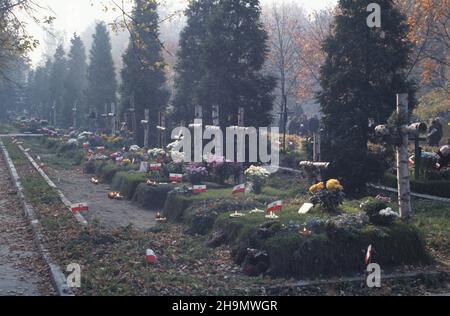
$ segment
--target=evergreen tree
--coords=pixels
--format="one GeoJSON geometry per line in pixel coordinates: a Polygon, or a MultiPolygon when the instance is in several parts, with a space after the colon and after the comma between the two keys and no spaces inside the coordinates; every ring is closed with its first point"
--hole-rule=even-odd
{"type": "Polygon", "coordinates": [[[323,139],[323,160],[332,162],[332,166],[327,173],[327,177],[338,178],[343,181],[347,193],[352,194],[364,193],[372,164],[368,152],[369,117],[377,123],[385,123],[396,107],[396,93],[410,93],[412,106],[414,102],[414,87],[406,78],[404,70],[407,66],[411,47],[406,38],[408,30],[404,18],[390,0],[380,0],[382,28],[369,28],[367,24],[367,7],[371,0],[339,0],[339,13],[335,18],[332,35],[325,41],[323,48],[327,55],[326,61],[321,70],[321,81],[322,91],[319,95],[323,117],[324,128],[323,139]]]}
{"type": "Polygon", "coordinates": [[[93,40],[94,39],[90,53],[90,62],[87,71],[86,103],[90,110],[95,112],[99,115],[103,114],[106,106],[108,106],[108,112],[111,104],[116,101],[116,93],[117,85],[114,66],[112,57],[110,37],[105,24],[103,23],[97,23],[96,30],[93,40]]]}
{"type": "Polygon", "coordinates": [[[38,66],[35,72],[31,89],[32,89],[32,98],[33,102],[39,111],[39,117],[46,120],[50,121],[51,106],[52,104],[50,92],[50,77],[52,66],[52,61],[48,58],[43,66],[38,66]]]}
{"type": "Polygon", "coordinates": [[[0,119],[6,119],[8,116],[8,112],[19,114],[26,109],[27,98],[27,93],[26,89],[27,85],[27,75],[29,71],[29,65],[26,59],[19,56],[12,56],[10,60],[8,60],[6,69],[0,77],[0,119]]]}
{"type": "Polygon", "coordinates": [[[268,126],[272,120],[271,113],[273,106],[273,98],[272,93],[276,85],[274,77],[262,75],[262,70],[268,51],[267,41],[268,36],[261,21],[261,11],[259,0],[231,0],[227,1],[221,1],[211,16],[208,26],[208,34],[204,48],[204,62],[206,73],[200,84],[201,89],[200,94],[201,104],[208,106],[215,104],[220,106],[222,114],[222,122],[226,122],[226,125],[237,124],[238,107],[243,107],[247,113],[245,121],[247,126],[268,126]]]}
{"type": "MultiPolygon", "coordinates": [[[[156,126],[158,122],[158,112],[166,109],[169,94],[165,87],[166,79],[164,69],[165,64],[161,54],[161,45],[158,38],[159,32],[157,6],[156,2],[143,0],[136,0],[133,12],[133,16],[130,41],[129,46],[123,57],[124,68],[121,72],[122,80],[121,92],[122,102],[122,113],[125,109],[130,107],[130,101],[134,96],[134,102],[137,122],[145,119],[145,109],[150,109],[150,136],[150,141],[154,146],[157,142],[156,134],[156,126]]],[[[138,144],[142,145],[144,138],[144,129],[142,125],[138,123],[137,138],[138,144]]]]}
{"type": "Polygon", "coordinates": [[[74,34],[74,36],[71,40],[71,47],[69,52],[67,65],[68,71],[65,80],[65,106],[63,109],[63,126],[68,127],[73,125],[73,116],[72,109],[76,104],[77,108],[77,121],[84,117],[88,114],[88,110],[83,103],[83,89],[85,85],[86,71],[86,57],[84,45],[81,39],[78,35],[74,34]]]}
{"type": "Polygon", "coordinates": [[[270,113],[273,106],[273,98],[271,94],[275,86],[274,78],[262,75],[262,68],[268,51],[267,42],[268,37],[261,21],[261,8],[258,0],[235,0],[219,1],[205,0],[192,3],[188,11],[188,25],[183,32],[180,44],[181,48],[179,56],[180,60],[177,66],[178,73],[177,86],[179,90],[175,99],[175,115],[191,120],[195,111],[193,107],[197,104],[203,107],[206,120],[211,112],[211,105],[220,105],[221,121],[226,126],[237,124],[238,107],[243,107],[246,112],[246,124],[250,126],[266,126],[270,124],[272,119],[270,113]]]}
{"type": "MultiPolygon", "coordinates": [[[[64,97],[64,80],[66,76],[67,70],[67,62],[65,58],[65,53],[62,45],[59,45],[54,55],[53,61],[50,73],[49,80],[50,103],[50,118],[53,118],[52,107],[55,106],[56,116],[56,125],[61,127],[64,120],[64,110],[65,106],[64,97]]],[[[52,123],[54,123],[52,119],[52,123]]]]}
{"type": "Polygon", "coordinates": [[[177,75],[175,82],[175,87],[176,91],[173,102],[174,107],[173,112],[173,119],[175,122],[188,121],[192,121],[194,116],[194,107],[199,101],[199,85],[202,79],[205,75],[204,65],[202,63],[203,47],[207,34],[207,22],[211,13],[214,3],[210,0],[199,0],[197,1],[192,1],[185,13],[187,20],[187,24],[180,34],[179,50],[177,54],[178,60],[175,68],[177,75]]]}

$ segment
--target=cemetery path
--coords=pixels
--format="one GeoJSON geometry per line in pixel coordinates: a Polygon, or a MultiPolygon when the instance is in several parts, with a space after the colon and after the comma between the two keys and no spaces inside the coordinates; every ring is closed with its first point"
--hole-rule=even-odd
{"type": "Polygon", "coordinates": [[[55,295],[46,265],[39,253],[29,224],[26,219],[12,183],[9,176],[5,162],[2,155],[0,155],[0,296],[24,296],[55,295]]]}
{"type": "Polygon", "coordinates": [[[110,186],[106,184],[93,185],[90,181],[89,176],[83,174],[81,170],[77,169],[55,169],[46,167],[45,171],[66,197],[73,203],[89,203],[89,212],[82,214],[89,223],[97,219],[101,227],[116,228],[125,227],[130,225],[139,230],[146,230],[156,225],[156,212],[145,209],[125,200],[123,201],[111,200],[106,196],[110,190],[110,186]]]}

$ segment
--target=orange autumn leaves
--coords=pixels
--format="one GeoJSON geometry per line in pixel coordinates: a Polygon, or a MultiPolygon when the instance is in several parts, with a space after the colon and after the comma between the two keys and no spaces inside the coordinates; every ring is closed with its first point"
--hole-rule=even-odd
{"type": "Polygon", "coordinates": [[[396,3],[402,12],[406,15],[408,24],[410,28],[408,36],[408,40],[415,45],[415,50],[412,62],[412,67],[418,71],[421,78],[421,84],[426,85],[430,85],[433,87],[445,85],[448,81],[450,61],[450,0],[397,0],[396,3]]]}

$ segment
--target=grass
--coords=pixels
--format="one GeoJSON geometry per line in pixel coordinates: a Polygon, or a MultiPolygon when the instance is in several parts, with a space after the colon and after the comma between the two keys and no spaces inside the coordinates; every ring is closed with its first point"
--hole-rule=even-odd
{"type": "Polygon", "coordinates": [[[17,167],[24,166],[22,165],[26,165],[29,163],[28,160],[23,154],[19,148],[15,145],[14,145],[10,139],[7,139],[3,141],[3,142],[9,154],[11,159],[14,161],[14,165],[17,167]]]}
{"type": "Polygon", "coordinates": [[[18,132],[18,130],[13,126],[4,122],[0,122],[0,134],[6,134],[18,132]]]}
{"type": "Polygon", "coordinates": [[[419,229],[422,233],[429,247],[445,254],[450,254],[450,206],[448,203],[427,201],[414,199],[412,205],[413,209],[413,213],[411,221],[411,224],[419,229]]]}
{"type": "Polygon", "coordinates": [[[76,152],[72,152],[63,154],[57,154],[55,150],[56,146],[45,146],[48,144],[48,140],[45,138],[24,138],[20,140],[24,143],[24,148],[30,148],[32,153],[36,156],[40,156],[42,161],[53,168],[60,170],[65,170],[70,168],[77,164],[78,157],[76,152]]]}

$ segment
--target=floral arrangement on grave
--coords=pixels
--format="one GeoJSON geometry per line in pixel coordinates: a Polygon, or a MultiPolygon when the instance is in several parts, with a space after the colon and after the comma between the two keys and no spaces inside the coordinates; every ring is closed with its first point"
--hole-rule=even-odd
{"type": "Polygon", "coordinates": [[[170,157],[173,163],[178,164],[182,164],[184,162],[185,158],[185,153],[183,152],[175,151],[171,151],[170,153],[170,157]]]}
{"type": "Polygon", "coordinates": [[[345,196],[343,187],[339,181],[335,179],[331,179],[325,183],[321,182],[314,185],[309,190],[312,195],[310,199],[311,203],[315,205],[320,205],[320,207],[328,212],[336,212],[340,206],[344,201],[345,196]]]}
{"type": "Polygon", "coordinates": [[[270,172],[265,169],[265,168],[252,165],[251,167],[247,169],[244,173],[247,180],[248,181],[252,183],[253,192],[256,194],[261,194],[263,185],[265,184],[270,174],[270,172]]]}
{"type": "Polygon", "coordinates": [[[129,159],[123,159],[122,161],[122,165],[127,166],[132,164],[132,161],[129,159]]]}
{"type": "Polygon", "coordinates": [[[366,213],[369,218],[370,223],[381,226],[390,226],[400,217],[399,213],[394,212],[392,208],[388,207],[388,205],[385,201],[375,200],[368,200],[360,205],[361,210],[366,213]]]}
{"type": "Polygon", "coordinates": [[[152,160],[158,161],[158,162],[162,160],[166,154],[166,153],[163,149],[159,148],[155,148],[153,149],[149,149],[147,153],[152,160]]]}
{"type": "Polygon", "coordinates": [[[206,168],[206,167],[201,164],[197,163],[192,163],[187,166],[185,171],[189,178],[189,180],[192,184],[197,185],[201,184],[204,179],[208,176],[208,172],[206,168]]]}
{"type": "Polygon", "coordinates": [[[217,155],[211,155],[203,157],[207,163],[207,167],[210,173],[213,177],[215,182],[220,183],[218,184],[223,184],[235,173],[235,169],[237,164],[227,161],[225,157],[217,155]]]}

